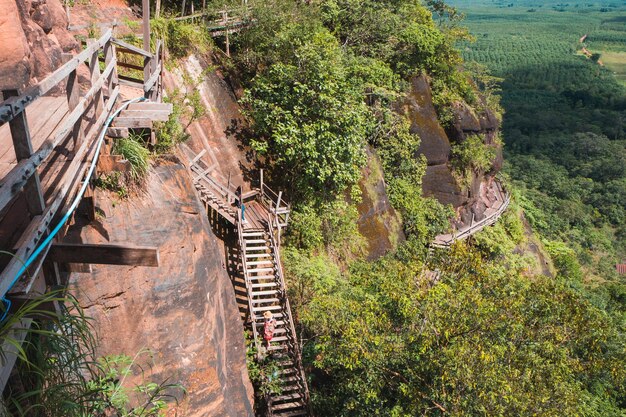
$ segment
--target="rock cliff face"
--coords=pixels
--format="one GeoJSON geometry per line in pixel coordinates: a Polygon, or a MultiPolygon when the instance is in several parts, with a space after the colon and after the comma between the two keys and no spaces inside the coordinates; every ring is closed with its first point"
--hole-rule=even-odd
{"type": "Polygon", "coordinates": [[[78,47],[78,43],[67,29],[68,22],[64,9],[59,0],[0,0],[0,41],[0,90],[9,89],[22,89],[29,85],[35,84],[62,64],[62,52],[72,52],[78,47]]]}
{"type": "Polygon", "coordinates": [[[178,416],[251,416],[253,391],[248,379],[242,325],[229,278],[223,266],[224,258],[186,170],[182,165],[163,161],[152,168],[144,194],[122,201],[100,190],[97,202],[101,215],[99,219],[73,233],[74,240],[91,243],[120,243],[159,247],[160,267],[93,266],[92,274],[72,273],[71,286],[88,316],[93,318],[99,337],[99,355],[126,354],[132,356],[143,348],[154,352],[151,380],[181,383],[187,390],[187,395],[178,407],[178,416]]]}
{"type": "Polygon", "coordinates": [[[460,102],[453,106],[454,120],[445,130],[439,122],[432,100],[431,88],[425,75],[413,78],[411,91],[401,105],[401,109],[411,120],[411,132],[418,134],[421,140],[419,152],[427,158],[427,167],[423,182],[423,188],[425,195],[434,197],[443,204],[450,204],[455,208],[457,215],[456,223],[469,223],[473,216],[475,221],[482,220],[484,211],[494,202],[493,188],[495,175],[502,168],[502,154],[500,145],[496,141],[499,125],[497,118],[490,110],[477,115],[467,104],[460,102]],[[471,134],[477,134],[484,138],[484,143],[496,149],[496,157],[489,172],[473,171],[468,186],[462,186],[454,175],[451,165],[451,152],[453,144],[462,143],[471,134]]]}

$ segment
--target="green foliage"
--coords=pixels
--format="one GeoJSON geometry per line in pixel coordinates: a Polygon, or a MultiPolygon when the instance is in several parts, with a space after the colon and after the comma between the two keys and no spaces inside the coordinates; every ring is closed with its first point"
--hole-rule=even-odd
{"type": "Polygon", "coordinates": [[[190,21],[178,21],[162,17],[151,20],[151,31],[155,39],[162,39],[168,51],[173,58],[183,58],[193,53],[206,53],[212,49],[213,43],[210,34],[203,26],[194,24],[190,21]]]}
{"type": "Polygon", "coordinates": [[[129,192],[122,174],[120,171],[114,171],[108,174],[102,174],[97,178],[94,181],[95,186],[105,190],[111,191],[117,193],[118,197],[121,199],[127,198],[129,196],[129,192]]]}
{"type": "Polygon", "coordinates": [[[579,283],[582,281],[583,275],[579,262],[574,251],[562,242],[554,241],[545,241],[543,242],[555,265],[559,274],[575,283],[579,283]]]}
{"type": "Polygon", "coordinates": [[[492,146],[485,144],[484,139],[481,135],[469,135],[463,142],[453,144],[451,153],[452,155],[452,162],[458,177],[463,180],[459,181],[467,187],[471,179],[472,174],[478,172],[485,172],[489,171],[496,156],[496,149],[492,146]]]}
{"type": "Polygon", "coordinates": [[[132,388],[127,385],[126,377],[131,374],[139,375],[136,359],[147,352],[141,351],[132,359],[123,355],[96,358],[96,341],[90,319],[85,316],[76,299],[56,291],[39,296],[28,302],[8,317],[2,324],[3,346],[10,346],[18,352],[17,373],[15,383],[8,386],[4,393],[4,403],[10,415],[53,417],[59,416],[78,417],[88,416],[153,417],[162,416],[169,400],[176,400],[176,395],[185,391],[180,385],[150,382],[142,371],[139,384],[132,388]],[[26,339],[22,346],[15,342],[14,327],[26,332],[26,339]],[[61,304],[61,315],[46,307],[54,301],[61,304]],[[32,321],[29,327],[23,326],[32,321]]]}
{"type": "Polygon", "coordinates": [[[288,62],[277,63],[253,80],[251,88],[246,91],[243,101],[249,108],[248,115],[255,120],[255,130],[259,137],[252,140],[251,145],[258,153],[269,157],[276,171],[293,173],[288,178],[291,192],[310,197],[332,195],[358,180],[365,158],[363,149],[368,121],[368,113],[358,91],[346,77],[346,70],[339,46],[334,38],[324,29],[311,33],[296,27],[288,35],[296,47],[288,62]]]}
{"type": "Polygon", "coordinates": [[[255,393],[259,398],[259,400],[263,400],[264,396],[272,394],[281,394],[281,382],[278,376],[281,369],[274,358],[267,356],[260,358],[255,345],[250,334],[246,331],[246,360],[249,378],[255,387],[255,393]]]}
{"type": "Polygon", "coordinates": [[[365,246],[364,238],[359,233],[357,224],[358,214],[355,206],[348,203],[342,198],[337,198],[333,201],[321,203],[317,206],[307,205],[300,205],[293,213],[286,240],[287,244],[306,251],[311,252],[323,249],[338,262],[342,263],[362,254],[365,246]]]}
{"type": "Polygon", "coordinates": [[[430,412],[462,416],[485,415],[616,415],[620,412],[614,396],[624,388],[625,374],[620,364],[624,359],[624,341],[606,315],[560,281],[538,277],[531,282],[516,269],[507,269],[485,260],[461,245],[432,261],[431,268],[439,268],[443,274],[437,284],[414,278],[419,274],[418,264],[405,264],[389,257],[373,264],[354,265],[347,285],[335,285],[332,291],[317,293],[303,309],[301,316],[306,334],[315,338],[304,347],[313,368],[314,406],[318,414],[351,416],[368,415],[420,415],[430,412]]]}

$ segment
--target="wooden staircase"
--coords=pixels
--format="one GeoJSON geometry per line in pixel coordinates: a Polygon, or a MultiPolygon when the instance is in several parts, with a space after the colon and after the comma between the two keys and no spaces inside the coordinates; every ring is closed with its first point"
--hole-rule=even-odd
{"type": "Polygon", "coordinates": [[[286,296],[284,283],[277,245],[270,231],[262,229],[241,230],[240,241],[242,245],[242,261],[251,312],[250,316],[258,349],[262,349],[259,335],[263,334],[264,319],[263,315],[265,311],[271,311],[277,322],[274,335],[267,352],[279,367],[277,378],[280,386],[280,393],[267,396],[268,416],[308,416],[308,391],[300,357],[300,351],[288,300],[286,296]]]}
{"type": "MultiPolygon", "coordinates": [[[[240,262],[246,289],[249,322],[259,356],[264,355],[278,365],[280,371],[272,377],[278,378],[279,392],[266,396],[268,416],[294,417],[310,415],[309,406],[309,393],[301,361],[300,349],[286,292],[284,277],[280,260],[280,229],[286,226],[289,212],[288,207],[281,206],[282,192],[277,195],[262,184],[258,192],[247,194],[257,197],[257,203],[253,204],[246,203],[246,217],[267,220],[244,223],[241,217],[241,211],[235,206],[236,196],[230,185],[224,186],[210,174],[212,169],[201,160],[202,153],[190,159],[193,182],[203,202],[210,207],[220,216],[236,227],[238,239],[240,262]],[[270,311],[276,320],[275,333],[268,349],[262,339],[264,321],[263,312],[270,311]]],[[[242,200],[247,201],[245,194],[242,200]]]]}

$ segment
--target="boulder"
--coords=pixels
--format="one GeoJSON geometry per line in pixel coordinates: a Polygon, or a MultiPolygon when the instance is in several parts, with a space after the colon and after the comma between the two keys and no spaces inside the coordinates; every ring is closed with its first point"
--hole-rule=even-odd
{"type": "Polygon", "coordinates": [[[30,59],[31,55],[30,49],[23,31],[21,24],[20,13],[15,0],[0,0],[0,9],[2,12],[0,15],[0,38],[2,41],[2,47],[0,47],[0,90],[9,89],[21,89],[28,84],[32,68],[30,59]]]}
{"type": "Polygon", "coordinates": [[[457,129],[463,132],[477,132],[481,131],[481,126],[480,122],[473,109],[467,104],[465,102],[459,101],[452,104],[452,109],[454,116],[454,124],[457,129]]]}
{"type": "Polygon", "coordinates": [[[53,27],[53,17],[51,13],[47,3],[41,3],[33,4],[30,16],[33,21],[43,29],[44,33],[48,34],[52,31],[53,27]]]}
{"type": "Polygon", "coordinates": [[[486,110],[481,113],[479,117],[480,125],[480,129],[484,131],[494,131],[498,129],[500,123],[495,113],[490,110],[486,110]]]}

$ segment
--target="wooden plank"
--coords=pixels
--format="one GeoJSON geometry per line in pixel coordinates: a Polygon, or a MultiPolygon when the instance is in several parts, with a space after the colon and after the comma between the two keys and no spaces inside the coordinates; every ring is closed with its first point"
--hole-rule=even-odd
{"type": "MultiPolygon", "coordinates": [[[[0,355],[0,364],[1,368],[0,373],[0,392],[2,392],[7,383],[14,365],[17,359],[17,351],[16,346],[5,339],[2,343],[2,349],[3,355],[0,355]]],[[[19,321],[12,326],[8,336],[11,339],[21,346],[33,321],[32,319],[27,318],[19,321]]]]}
{"type": "Polygon", "coordinates": [[[112,138],[128,138],[129,136],[129,132],[128,128],[123,128],[109,127],[107,130],[106,135],[112,138]]]}
{"type": "Polygon", "coordinates": [[[153,54],[144,50],[133,45],[116,38],[111,38],[111,41],[115,44],[122,47],[125,51],[120,50],[120,52],[127,52],[132,53],[143,56],[148,58],[152,58],[153,54]]]}
{"type": "Polygon", "coordinates": [[[132,118],[149,119],[153,121],[168,121],[170,113],[166,111],[160,110],[124,110],[120,112],[118,117],[125,118],[132,118]]]}
{"type": "Polygon", "coordinates": [[[91,57],[94,51],[102,47],[111,37],[112,32],[110,28],[100,39],[77,55],[59,68],[39,83],[25,90],[19,97],[15,97],[0,104],[0,126],[15,117],[40,96],[42,96],[56,86],[81,64],[91,57]]]}
{"type": "MultiPolygon", "coordinates": [[[[88,138],[77,151],[75,157],[71,162],[69,167],[65,172],[59,182],[60,188],[54,196],[50,205],[42,214],[39,219],[33,219],[29,227],[30,232],[28,234],[23,234],[22,238],[26,243],[17,250],[16,255],[3,270],[0,281],[0,296],[5,295],[9,288],[13,280],[17,275],[22,266],[21,260],[26,260],[32,253],[37,244],[42,240],[45,232],[51,225],[53,219],[65,200],[68,194],[79,180],[81,169],[85,169],[82,159],[93,149],[93,143],[90,143],[102,128],[106,118],[110,113],[119,93],[119,87],[117,87],[109,99],[106,104],[106,110],[94,124],[86,136],[88,138]]],[[[45,256],[48,245],[41,255],[45,256]]]]}
{"type": "MultiPolygon", "coordinates": [[[[14,149],[17,161],[27,160],[32,156],[33,151],[29,128],[25,112],[22,112],[9,122],[11,135],[14,149]]],[[[25,180],[24,187],[24,192],[28,210],[31,215],[38,215],[42,213],[45,207],[39,176],[36,171],[32,171],[30,177],[25,180]]],[[[13,97],[18,96],[17,90],[6,90],[2,92],[4,97],[13,97]]]]}
{"type": "Polygon", "coordinates": [[[161,74],[160,73],[160,68],[156,68],[150,77],[150,78],[145,81],[143,88],[146,93],[150,91],[155,85],[157,81],[161,74]]]}
{"type": "Polygon", "coordinates": [[[113,120],[112,125],[114,127],[138,128],[146,128],[151,129],[153,125],[152,120],[143,118],[124,118],[118,117],[113,120]]]}
{"type": "Polygon", "coordinates": [[[143,80],[140,80],[135,78],[122,75],[118,75],[119,83],[120,85],[124,85],[142,90],[143,90],[143,80]]]}
{"type": "Polygon", "coordinates": [[[173,111],[173,103],[166,103],[144,102],[135,102],[137,103],[132,103],[128,105],[127,110],[147,110],[166,111],[170,113],[173,111]]]}
{"type": "Polygon", "coordinates": [[[52,138],[45,141],[40,147],[29,159],[21,161],[7,174],[0,185],[0,211],[4,209],[9,202],[14,198],[31,176],[36,172],[36,168],[42,164],[52,152],[56,146],[63,142],[71,131],[76,122],[82,115],[88,106],[91,99],[102,86],[105,80],[114,69],[115,62],[111,62],[105,70],[98,81],[90,89],[64,120],[63,124],[51,134],[52,138]]]}
{"type": "Polygon", "coordinates": [[[53,243],[48,254],[48,259],[54,261],[61,263],[79,263],[92,264],[125,265],[146,266],[159,267],[159,255],[158,248],[111,244],[87,244],[53,243]]]}

